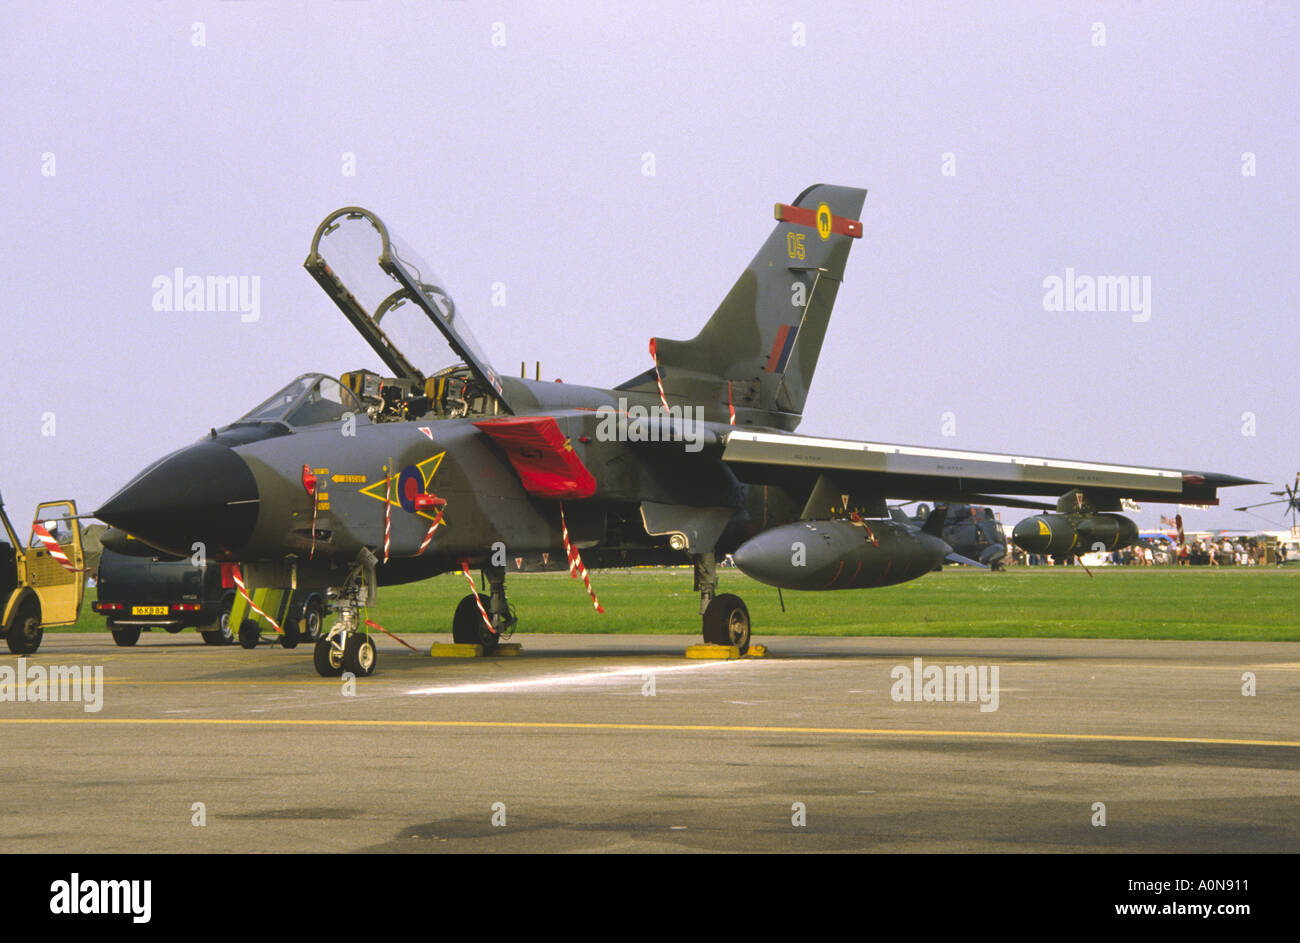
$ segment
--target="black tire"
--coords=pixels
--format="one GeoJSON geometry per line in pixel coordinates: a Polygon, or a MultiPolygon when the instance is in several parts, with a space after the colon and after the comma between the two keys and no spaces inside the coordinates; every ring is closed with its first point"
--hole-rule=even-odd
{"type": "Polygon", "coordinates": [[[299,630],[297,620],[288,619],[282,627],[282,631],[279,637],[279,642],[282,647],[286,649],[296,648],[301,640],[301,634],[299,630]]]}
{"type": "Polygon", "coordinates": [[[740,598],[733,594],[721,594],[709,602],[703,617],[703,636],[706,643],[737,646],[741,655],[748,651],[751,637],[750,617],[746,606],[740,598]]]}
{"type": "Polygon", "coordinates": [[[325,612],[323,601],[318,597],[312,597],[304,607],[301,622],[301,634],[304,641],[313,642],[322,635],[325,612]]]}
{"type": "Polygon", "coordinates": [[[474,593],[466,595],[460,602],[454,614],[452,632],[454,642],[458,644],[478,644],[483,646],[484,654],[490,654],[495,651],[500,641],[500,634],[490,631],[484,623],[478,604],[475,600],[476,596],[486,610],[488,598],[474,593]]]}
{"type": "Polygon", "coordinates": [[[43,626],[41,622],[41,612],[39,600],[33,595],[29,595],[17,607],[12,617],[6,633],[6,641],[10,652],[19,655],[31,654],[37,651],[43,638],[43,626]]]}
{"type": "Polygon", "coordinates": [[[344,653],[335,648],[329,639],[325,637],[319,637],[315,643],[313,657],[314,665],[319,675],[323,677],[339,677],[343,671],[344,653]]]}
{"type": "Polygon", "coordinates": [[[122,647],[130,647],[135,645],[138,641],[142,632],[142,628],[138,626],[126,626],[119,628],[110,626],[110,630],[115,644],[122,647]]]}
{"type": "Polygon", "coordinates": [[[368,634],[355,633],[347,640],[343,656],[343,668],[359,677],[366,677],[373,674],[377,663],[377,648],[368,634]]]}
{"type": "Polygon", "coordinates": [[[248,649],[254,649],[258,644],[260,640],[260,632],[257,622],[251,619],[245,619],[241,624],[238,635],[238,641],[241,647],[248,649]]]}
{"type": "Polygon", "coordinates": [[[226,602],[223,606],[213,629],[207,630],[201,630],[201,635],[205,644],[214,645],[230,645],[235,643],[236,639],[230,623],[231,602],[226,602]]]}

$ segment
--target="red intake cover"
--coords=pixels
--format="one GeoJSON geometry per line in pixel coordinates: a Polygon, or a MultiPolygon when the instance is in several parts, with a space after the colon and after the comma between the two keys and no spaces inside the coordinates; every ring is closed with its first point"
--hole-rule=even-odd
{"type": "Polygon", "coordinates": [[[596,490],[596,480],[578,457],[553,417],[514,417],[479,421],[474,424],[492,438],[505,452],[527,492],[537,497],[552,498],[589,498],[596,490]]]}

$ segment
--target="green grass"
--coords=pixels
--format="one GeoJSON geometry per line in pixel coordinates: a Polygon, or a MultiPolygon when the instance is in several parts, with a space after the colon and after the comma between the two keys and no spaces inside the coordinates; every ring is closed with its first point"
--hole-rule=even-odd
{"type": "MultiPolygon", "coordinates": [[[[755,582],[732,570],[723,570],[721,591],[740,594],[750,609],[755,635],[1020,637],[1300,641],[1300,566],[1284,568],[1102,568],[1091,579],[1079,568],[1016,569],[1001,573],[951,568],[896,587],[819,593],[785,592],[786,613],[781,613],[776,590],[755,582]]],[[[689,569],[593,572],[591,577],[606,614],[595,613],[581,584],[564,573],[509,576],[510,599],[520,615],[520,633],[640,633],[695,635],[699,633],[698,604],[689,569]]],[[[394,632],[450,632],[451,613],[468,588],[461,574],[446,574],[430,581],[380,589],[380,605],[369,611],[370,618],[394,632]]],[[[89,597],[77,625],[49,631],[105,631],[103,619],[89,610],[89,597]]]]}

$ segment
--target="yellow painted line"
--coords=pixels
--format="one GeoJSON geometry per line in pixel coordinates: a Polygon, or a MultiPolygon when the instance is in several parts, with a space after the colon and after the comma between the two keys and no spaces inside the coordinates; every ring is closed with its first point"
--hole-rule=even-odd
{"type": "Polygon", "coordinates": [[[1277,747],[1300,748],[1300,741],[1134,735],[1088,734],[1012,731],[979,731],[882,728],[848,728],[781,726],[654,724],[647,723],[419,720],[185,718],[75,718],[0,718],[0,725],[45,724],[281,726],[516,729],[663,732],[704,732],[955,738],[1052,740],[1090,742],[1118,742],[1277,747]]]}
{"type": "Polygon", "coordinates": [[[343,682],[337,678],[305,678],[297,681],[285,680],[249,680],[245,681],[229,680],[142,680],[120,679],[104,679],[104,683],[125,686],[265,686],[280,685],[309,686],[324,685],[337,686],[343,682]]]}
{"type": "Polygon", "coordinates": [[[1108,668],[1123,669],[1139,669],[1162,668],[1173,670],[1205,670],[1230,672],[1275,670],[1284,671],[1295,671],[1300,670],[1300,665],[1294,664],[1245,664],[1234,666],[1195,665],[1154,665],[1132,664],[1106,665],[1099,663],[1108,668]]]}
{"type": "MultiPolygon", "coordinates": [[[[1111,670],[1201,670],[1231,672],[1276,670],[1283,671],[1293,671],[1300,670],[1300,664],[1287,663],[1267,664],[1213,665],[1154,664],[1150,663],[1122,663],[1075,661],[1072,667],[1111,670]]],[[[1045,664],[1041,662],[1025,662],[999,661],[994,658],[983,658],[984,661],[1004,666],[1038,668],[1057,668],[1060,664],[1045,664]]],[[[925,656],[929,659],[937,661],[936,656],[925,656]]]]}

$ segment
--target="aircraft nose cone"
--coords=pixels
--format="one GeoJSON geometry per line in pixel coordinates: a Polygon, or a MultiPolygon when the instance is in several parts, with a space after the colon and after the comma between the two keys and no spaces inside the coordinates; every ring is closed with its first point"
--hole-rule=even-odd
{"type": "Polygon", "coordinates": [[[953,548],[943,539],[930,534],[922,533],[917,535],[923,553],[929,561],[929,568],[940,565],[947,556],[953,553],[953,548]]]}
{"type": "Polygon", "coordinates": [[[1006,549],[1004,545],[998,544],[994,544],[985,548],[981,554],[979,560],[983,564],[990,567],[1005,558],[1006,553],[1006,549]]]}
{"type": "Polygon", "coordinates": [[[185,555],[192,554],[194,543],[202,543],[207,556],[230,555],[249,541],[259,512],[259,492],[252,472],[246,462],[227,446],[203,441],[173,453],[140,473],[96,512],[98,518],[157,548],[185,555]]]}
{"type": "Polygon", "coordinates": [[[770,585],[778,585],[789,578],[790,554],[788,550],[789,541],[782,542],[773,538],[771,532],[764,532],[747,541],[733,552],[732,559],[738,569],[747,576],[770,585]]]}

